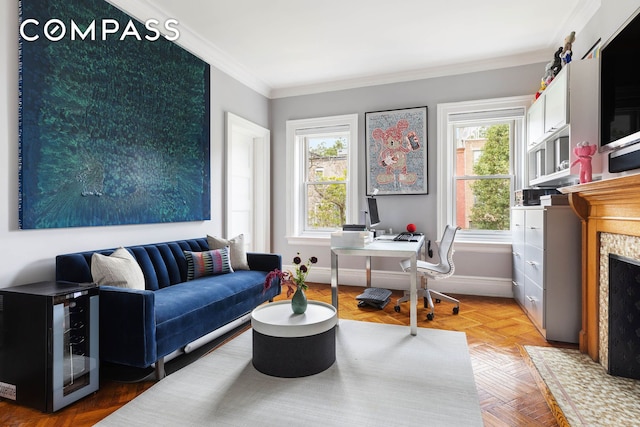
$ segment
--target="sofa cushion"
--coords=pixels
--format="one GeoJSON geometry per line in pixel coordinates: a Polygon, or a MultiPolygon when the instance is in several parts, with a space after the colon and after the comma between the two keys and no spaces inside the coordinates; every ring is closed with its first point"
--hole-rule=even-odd
{"type": "Polygon", "coordinates": [[[244,240],[244,235],[241,234],[231,239],[224,239],[208,235],[207,240],[210,249],[220,249],[228,246],[230,249],[230,253],[231,265],[234,270],[249,270],[250,268],[248,264],[246,250],[244,240]]]}
{"type": "Polygon", "coordinates": [[[121,247],[108,256],[97,253],[92,254],[91,267],[91,274],[94,282],[100,285],[106,285],[136,289],[145,289],[145,281],[143,273],[138,263],[130,253],[125,248],[121,247]]]}
{"type": "Polygon", "coordinates": [[[263,284],[267,273],[261,271],[242,270],[230,274],[201,277],[190,282],[181,283],[154,292],[156,334],[158,357],[165,355],[251,311],[273,296],[263,293],[263,284]]]}
{"type": "Polygon", "coordinates": [[[187,281],[192,280],[200,277],[219,274],[223,274],[233,272],[230,262],[228,246],[220,249],[199,252],[185,251],[184,252],[187,263],[187,281]]]}

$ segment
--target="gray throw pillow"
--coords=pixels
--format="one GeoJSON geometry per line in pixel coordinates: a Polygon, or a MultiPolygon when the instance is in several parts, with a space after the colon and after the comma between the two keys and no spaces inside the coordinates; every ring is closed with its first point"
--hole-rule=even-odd
{"type": "Polygon", "coordinates": [[[221,249],[225,247],[229,247],[229,252],[232,270],[249,270],[249,268],[244,241],[244,235],[241,234],[231,239],[224,239],[208,235],[207,238],[209,249],[213,250],[216,249],[221,249]]]}
{"type": "Polygon", "coordinates": [[[105,285],[144,290],[145,288],[145,282],[144,275],[140,266],[131,254],[125,248],[121,247],[113,252],[109,257],[98,253],[92,254],[91,267],[91,272],[94,282],[100,285],[105,285]]]}

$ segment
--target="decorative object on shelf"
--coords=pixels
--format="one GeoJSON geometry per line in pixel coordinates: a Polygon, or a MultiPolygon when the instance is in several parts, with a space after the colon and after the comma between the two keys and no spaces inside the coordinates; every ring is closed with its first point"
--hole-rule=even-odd
{"type": "Polygon", "coordinates": [[[406,230],[411,233],[415,232],[417,229],[416,225],[412,223],[410,223],[406,226],[406,230]]]}
{"type": "Polygon", "coordinates": [[[563,65],[565,65],[571,62],[572,58],[572,45],[575,40],[575,31],[573,31],[565,38],[564,43],[564,45],[563,50],[561,54],[563,65]]]}
{"type": "Polygon", "coordinates": [[[597,152],[597,146],[590,144],[586,141],[582,141],[572,150],[577,157],[577,159],[570,165],[573,166],[579,163],[580,167],[580,171],[579,178],[581,184],[593,181],[592,180],[592,156],[597,152]]]}
{"type": "Polygon", "coordinates": [[[299,253],[292,259],[295,266],[295,273],[288,271],[284,272],[276,269],[268,273],[265,279],[264,286],[264,291],[270,289],[273,279],[279,278],[281,286],[287,286],[287,298],[293,295],[292,302],[292,309],[295,314],[302,314],[306,311],[307,305],[306,295],[304,292],[308,287],[306,281],[311,265],[317,263],[318,259],[314,256],[310,257],[304,265],[299,253]]]}
{"type": "Polygon", "coordinates": [[[560,56],[561,55],[563,51],[563,47],[562,46],[558,48],[558,49],[554,54],[554,59],[552,63],[551,69],[555,78],[562,69],[562,60],[560,56]]]}
{"type": "MultiPolygon", "coordinates": [[[[546,79],[546,73],[545,75],[541,80],[541,84],[539,90],[536,92],[535,99],[538,99],[547,86],[546,79]]],[[[550,67],[549,68],[550,70],[550,67]]]]}
{"type": "Polygon", "coordinates": [[[393,194],[428,194],[427,157],[427,106],[406,109],[371,112],[365,113],[366,138],[367,194],[371,195],[374,189],[378,189],[378,195],[393,194]]]}
{"type": "Polygon", "coordinates": [[[554,59],[545,65],[545,73],[541,79],[541,84],[539,89],[535,95],[535,99],[537,99],[559,73],[561,71],[562,67],[571,62],[572,58],[572,45],[575,40],[575,31],[572,31],[564,40],[564,45],[558,48],[558,49],[554,54],[554,59]]]}

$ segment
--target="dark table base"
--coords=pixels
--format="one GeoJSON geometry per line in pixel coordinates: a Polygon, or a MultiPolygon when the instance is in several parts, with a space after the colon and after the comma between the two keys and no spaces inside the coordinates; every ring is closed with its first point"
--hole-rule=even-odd
{"type": "Polygon", "coordinates": [[[311,336],[290,338],[267,336],[253,330],[253,366],[259,371],[265,374],[278,377],[289,378],[303,377],[319,373],[329,368],[335,362],[336,354],[335,326],[325,332],[311,336]]]}

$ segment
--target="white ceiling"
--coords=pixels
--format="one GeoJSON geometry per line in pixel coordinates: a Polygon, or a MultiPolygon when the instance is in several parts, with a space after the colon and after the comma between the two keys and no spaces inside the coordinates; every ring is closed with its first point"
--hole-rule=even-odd
{"type": "Polygon", "coordinates": [[[266,96],[277,97],[446,75],[548,61],[570,31],[579,32],[599,7],[599,0],[267,0],[108,0],[140,19],[176,18],[179,22],[180,38],[178,42],[215,66],[266,96]]]}

